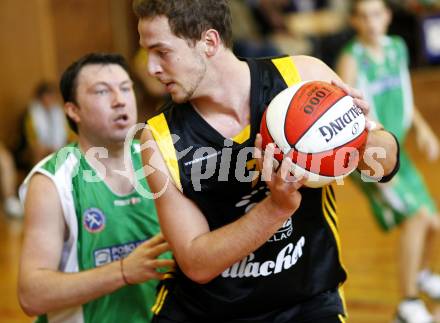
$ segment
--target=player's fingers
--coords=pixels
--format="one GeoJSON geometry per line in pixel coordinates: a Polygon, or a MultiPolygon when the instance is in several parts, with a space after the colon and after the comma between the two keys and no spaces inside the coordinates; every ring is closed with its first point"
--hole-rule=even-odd
{"type": "Polygon", "coordinates": [[[282,162],[276,174],[279,179],[286,182],[292,182],[296,180],[292,173],[292,168],[293,170],[294,165],[291,158],[289,157],[285,157],[282,162]]]}
{"type": "Polygon", "coordinates": [[[378,122],[367,118],[365,126],[367,130],[371,132],[371,131],[380,130],[384,129],[384,128],[382,124],[378,122]]]}
{"type": "Polygon", "coordinates": [[[332,84],[340,88],[346,93],[350,95],[351,88],[345,83],[340,80],[335,79],[331,81],[332,84]]]}
{"type": "Polygon", "coordinates": [[[308,178],[307,175],[302,172],[300,173],[302,174],[296,173],[295,175],[295,170],[291,175],[291,179],[288,186],[289,194],[290,194],[296,191],[304,185],[308,178]]]}
{"type": "Polygon", "coordinates": [[[349,95],[354,98],[363,99],[363,95],[361,91],[357,89],[351,87],[347,84],[339,80],[335,80],[337,79],[331,81],[332,84],[340,88],[346,93],[349,95]]]}
{"type": "Polygon", "coordinates": [[[271,143],[267,145],[263,155],[262,176],[263,180],[269,183],[272,179],[274,164],[274,160],[275,144],[271,143]]]}
{"type": "Polygon", "coordinates": [[[143,243],[142,246],[147,247],[151,247],[159,244],[164,242],[165,240],[165,239],[162,233],[160,232],[154,236],[143,243]]]}
{"type": "Polygon", "coordinates": [[[278,185],[281,182],[290,184],[288,186],[289,191],[293,191],[298,190],[304,184],[308,177],[304,173],[299,171],[295,166],[291,158],[287,157],[283,161],[280,168],[276,174],[276,180],[278,185]]]}
{"type": "Polygon", "coordinates": [[[331,84],[332,84],[340,88],[345,92],[348,94],[349,90],[349,88],[347,84],[339,80],[335,79],[334,78],[331,82],[331,84]]]}
{"type": "Polygon", "coordinates": [[[167,242],[163,242],[163,243],[157,245],[153,247],[149,248],[148,253],[149,256],[153,258],[155,258],[161,254],[165,252],[170,250],[170,247],[168,243],[167,242]]]}
{"type": "Polygon", "coordinates": [[[345,92],[352,97],[353,97],[353,100],[354,104],[358,106],[363,112],[366,115],[370,112],[370,108],[369,104],[365,101],[364,102],[364,97],[362,91],[359,90],[351,87],[345,83],[341,81],[337,80],[332,80],[332,84],[340,88],[345,92]]]}
{"type": "Polygon", "coordinates": [[[364,100],[362,99],[354,98],[353,101],[354,104],[361,109],[364,115],[368,115],[369,114],[371,109],[370,108],[369,104],[364,100]]]}
{"type": "Polygon", "coordinates": [[[303,186],[307,181],[308,180],[308,176],[305,174],[304,174],[300,177],[298,177],[296,181],[292,183],[291,189],[296,191],[297,190],[303,186]]]}
{"type": "Polygon", "coordinates": [[[167,273],[162,273],[155,271],[151,271],[153,272],[148,272],[148,278],[150,279],[161,280],[165,279],[165,274],[167,273]]]}
{"type": "Polygon", "coordinates": [[[157,268],[170,267],[175,267],[175,261],[171,259],[153,259],[155,260],[151,260],[149,264],[150,264],[151,267],[157,269],[157,268]]]}
{"type": "Polygon", "coordinates": [[[263,166],[263,162],[262,143],[262,138],[260,134],[257,134],[256,137],[254,146],[255,144],[253,157],[256,159],[257,163],[258,170],[262,170],[263,166]]]}
{"type": "Polygon", "coordinates": [[[348,86],[349,90],[348,94],[354,98],[356,100],[360,99],[361,100],[365,99],[364,98],[362,91],[359,90],[354,88],[349,87],[348,86]]]}

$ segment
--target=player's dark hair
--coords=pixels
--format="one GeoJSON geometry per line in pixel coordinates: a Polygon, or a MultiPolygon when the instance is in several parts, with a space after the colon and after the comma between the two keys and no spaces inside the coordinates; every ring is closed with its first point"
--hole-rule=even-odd
{"type": "Polygon", "coordinates": [[[51,82],[47,81],[40,81],[35,88],[34,93],[34,97],[37,99],[41,99],[44,95],[49,94],[56,94],[57,92],[57,88],[55,84],[51,82]]]}
{"type": "MultiPolygon", "coordinates": [[[[373,1],[371,0],[350,0],[349,7],[349,9],[350,15],[354,15],[356,14],[358,5],[363,2],[368,1],[373,1]]],[[[390,4],[388,0],[379,0],[384,3],[387,8],[390,8],[390,4]]]]}
{"type": "MultiPolygon", "coordinates": [[[[127,63],[123,56],[113,53],[91,53],[82,57],[76,61],[71,64],[63,73],[61,77],[59,85],[60,89],[64,102],[68,102],[77,103],[76,99],[77,83],[78,76],[81,71],[85,66],[90,65],[106,65],[115,64],[121,66],[129,75],[129,68],[127,63]]],[[[68,122],[73,131],[77,132],[77,126],[75,122],[67,116],[68,122]]]]}
{"type": "Polygon", "coordinates": [[[171,30],[176,36],[194,42],[200,40],[203,32],[209,29],[216,29],[226,47],[232,48],[232,22],[231,15],[227,0],[133,0],[133,9],[136,15],[140,19],[151,18],[159,16],[164,16],[168,18],[169,23],[171,30]]]}

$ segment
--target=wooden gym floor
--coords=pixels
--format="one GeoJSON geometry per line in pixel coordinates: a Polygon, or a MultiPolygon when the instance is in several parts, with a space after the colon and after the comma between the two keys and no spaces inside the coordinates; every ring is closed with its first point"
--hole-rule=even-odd
{"type": "MultiPolygon", "coordinates": [[[[396,248],[398,241],[398,229],[386,235],[379,230],[368,210],[366,202],[363,197],[353,186],[350,182],[346,181],[345,186],[336,186],[344,264],[348,271],[349,277],[345,287],[345,293],[350,317],[348,322],[359,323],[382,323],[391,322],[395,307],[399,299],[399,291],[397,279],[396,254],[396,248]]],[[[31,318],[26,317],[19,307],[16,294],[17,273],[22,227],[21,221],[7,219],[0,215],[0,287],[0,322],[11,323],[19,323],[32,322],[31,318]]],[[[413,73],[413,80],[415,95],[415,102],[438,136],[440,136],[440,115],[439,111],[440,93],[440,67],[417,71],[413,73]]],[[[427,162],[422,155],[418,154],[412,134],[406,145],[412,157],[423,172],[427,183],[436,201],[440,206],[440,174],[437,169],[440,162],[432,163],[427,162]]],[[[438,314],[440,323],[440,304],[428,301],[429,308],[438,314]]],[[[440,272],[440,256],[434,261],[434,269],[440,272]]],[[[440,242],[436,243],[437,250],[440,250],[440,242]]]]}

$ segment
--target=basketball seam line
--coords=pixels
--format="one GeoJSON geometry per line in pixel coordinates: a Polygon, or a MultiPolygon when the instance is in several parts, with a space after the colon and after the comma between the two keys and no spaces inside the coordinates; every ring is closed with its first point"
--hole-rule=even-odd
{"type": "MultiPolygon", "coordinates": [[[[296,141],[298,143],[304,136],[310,128],[311,127],[317,122],[315,121],[307,130],[302,133],[296,141]]],[[[339,101],[348,96],[349,95],[345,95],[337,100],[331,104],[332,106],[338,103],[339,101]]],[[[327,111],[322,114],[319,118],[321,118],[325,116],[330,110],[330,107],[327,111]]],[[[283,129],[286,129],[286,122],[287,118],[285,118],[284,127],[283,129]]],[[[286,117],[288,113],[290,108],[290,103],[289,105],[289,109],[287,109],[287,110],[286,117]]],[[[297,151],[300,151],[296,149],[296,144],[295,147],[291,147],[293,148],[297,151]]],[[[295,96],[295,94],[292,98],[291,102],[292,102],[295,96]]],[[[289,141],[289,145],[291,145],[290,143],[289,141]]]]}

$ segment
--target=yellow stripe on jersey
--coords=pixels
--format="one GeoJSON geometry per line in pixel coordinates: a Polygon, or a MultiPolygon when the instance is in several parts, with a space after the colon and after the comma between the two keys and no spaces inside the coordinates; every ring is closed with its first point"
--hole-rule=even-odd
{"type": "Polygon", "coordinates": [[[301,81],[301,78],[297,69],[291,57],[289,56],[285,57],[272,59],[272,62],[276,67],[280,73],[288,87],[289,87],[301,81]]]}
{"type": "Polygon", "coordinates": [[[344,311],[345,315],[340,314],[339,317],[342,323],[345,323],[345,319],[347,319],[348,318],[346,302],[345,295],[344,286],[342,285],[340,285],[338,289],[339,294],[341,298],[344,311]]]}
{"type": "Polygon", "coordinates": [[[168,293],[168,291],[166,288],[164,292],[160,303],[156,310],[157,311],[153,313],[157,314],[155,315],[159,314],[159,313],[161,310],[165,301],[166,297],[168,293]]]}
{"type": "MultiPolygon", "coordinates": [[[[337,224],[338,218],[336,212],[335,213],[331,207],[326,207],[326,205],[330,205],[329,199],[329,195],[331,195],[331,190],[329,186],[325,186],[327,187],[322,188],[322,210],[325,218],[334,236],[336,242],[338,253],[338,259],[341,266],[345,272],[347,272],[341,258],[341,246],[339,234],[335,224],[331,219],[333,218],[337,224]],[[332,214],[331,216],[327,210],[327,209],[331,210],[332,214]]],[[[340,294],[343,304],[344,312],[347,312],[346,308],[347,309],[343,291],[342,286],[339,287],[340,294]]]]}
{"type": "Polygon", "coordinates": [[[149,126],[166,163],[169,170],[172,178],[176,186],[182,191],[182,187],[180,177],[178,162],[176,153],[170,131],[167,122],[163,113],[162,113],[152,118],[147,122],[149,126]]]}
{"type": "Polygon", "coordinates": [[[334,194],[333,187],[329,186],[327,186],[328,190],[327,193],[328,191],[328,196],[330,201],[333,206],[333,210],[334,209],[336,213],[337,211],[337,205],[336,203],[334,194]]]}
{"type": "Polygon", "coordinates": [[[166,290],[166,287],[163,285],[160,290],[156,298],[156,302],[155,303],[151,309],[154,314],[158,314],[158,309],[162,301],[163,296],[166,290]]]}
{"type": "Polygon", "coordinates": [[[167,279],[172,278],[174,277],[172,271],[170,271],[166,273],[165,274],[162,279],[163,280],[167,279]]]}
{"type": "Polygon", "coordinates": [[[339,220],[337,215],[336,204],[331,192],[329,185],[324,187],[325,193],[324,206],[326,206],[329,213],[329,214],[336,224],[337,225],[339,224],[339,220]]]}
{"type": "Polygon", "coordinates": [[[247,125],[241,132],[232,138],[231,139],[235,142],[239,144],[241,144],[248,140],[250,137],[250,125],[247,125]]]}
{"type": "Polygon", "coordinates": [[[345,319],[343,315],[339,314],[338,317],[340,319],[341,323],[345,323],[345,319]]]}

